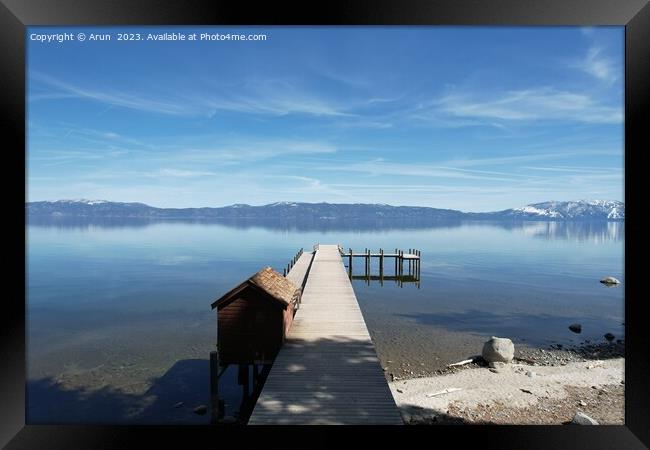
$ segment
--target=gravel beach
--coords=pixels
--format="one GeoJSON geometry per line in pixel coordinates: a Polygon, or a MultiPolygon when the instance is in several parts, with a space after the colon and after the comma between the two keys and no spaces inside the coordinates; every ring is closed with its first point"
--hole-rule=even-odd
{"type": "Polygon", "coordinates": [[[406,379],[389,382],[390,388],[406,424],[561,424],[570,423],[576,412],[581,411],[602,424],[624,424],[624,358],[609,359],[595,359],[535,365],[517,360],[510,364],[494,369],[474,363],[450,369],[443,375],[406,379]]]}

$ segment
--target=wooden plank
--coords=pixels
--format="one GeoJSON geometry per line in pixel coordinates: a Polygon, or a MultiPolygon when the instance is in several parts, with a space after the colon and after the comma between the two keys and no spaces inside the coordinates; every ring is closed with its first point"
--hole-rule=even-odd
{"type": "MultiPolygon", "coordinates": [[[[303,292],[302,301],[286,340],[276,359],[248,424],[403,424],[402,420],[385,378],[372,341],[369,334],[337,245],[319,245],[311,264],[303,292]]],[[[301,264],[301,258],[294,264],[294,269],[301,264]]]]}

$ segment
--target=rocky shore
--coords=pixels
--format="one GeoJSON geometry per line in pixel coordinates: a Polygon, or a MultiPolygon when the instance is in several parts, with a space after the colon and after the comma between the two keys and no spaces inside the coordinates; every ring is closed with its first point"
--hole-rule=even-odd
{"type": "Polygon", "coordinates": [[[556,343],[546,349],[516,348],[509,362],[494,362],[490,364],[481,356],[469,357],[460,364],[448,366],[431,374],[420,374],[407,368],[398,375],[389,372],[389,385],[406,424],[562,424],[573,423],[624,424],[624,340],[614,342],[600,343],[583,342],[579,345],[566,348],[556,343]]]}
{"type": "MultiPolygon", "coordinates": [[[[516,346],[513,361],[533,365],[544,366],[555,365],[562,366],[572,362],[585,362],[589,360],[598,359],[625,358],[625,345],[623,339],[616,342],[606,343],[598,343],[584,342],[574,346],[563,346],[559,344],[554,344],[544,348],[516,346]]],[[[466,356],[474,361],[466,365],[448,367],[448,365],[431,370],[423,363],[418,364],[406,362],[395,363],[391,360],[385,361],[385,367],[386,377],[389,382],[421,377],[435,376],[452,373],[471,368],[487,367],[487,363],[478,354],[466,356]]]]}

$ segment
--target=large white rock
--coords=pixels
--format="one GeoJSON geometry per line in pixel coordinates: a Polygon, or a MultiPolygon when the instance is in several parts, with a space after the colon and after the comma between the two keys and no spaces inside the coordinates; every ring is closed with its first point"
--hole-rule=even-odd
{"type": "Polygon", "coordinates": [[[493,337],[483,345],[482,355],[483,359],[489,363],[494,362],[502,362],[507,363],[511,362],[514,357],[514,344],[510,339],[504,338],[493,337]]]}
{"type": "Polygon", "coordinates": [[[613,277],[609,276],[606,277],[600,280],[601,283],[610,285],[619,284],[620,284],[620,281],[617,279],[613,277]]]}
{"type": "Polygon", "coordinates": [[[584,413],[580,411],[578,411],[574,416],[572,423],[580,425],[599,425],[599,423],[595,420],[584,413]]]}

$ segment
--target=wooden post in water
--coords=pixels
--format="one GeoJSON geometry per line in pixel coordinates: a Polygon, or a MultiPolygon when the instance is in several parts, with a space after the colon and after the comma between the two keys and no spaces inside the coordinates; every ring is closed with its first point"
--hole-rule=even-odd
{"type": "Polygon", "coordinates": [[[220,406],[218,389],[219,369],[218,351],[210,351],[210,400],[211,410],[210,421],[213,425],[218,422],[220,411],[220,406]]]}
{"type": "Polygon", "coordinates": [[[397,253],[397,258],[399,261],[397,267],[398,273],[398,277],[401,277],[402,275],[402,252],[400,249],[397,253]]]}
{"type": "Polygon", "coordinates": [[[238,369],[238,384],[242,385],[243,394],[243,398],[242,402],[246,402],[249,396],[249,369],[247,364],[239,364],[238,369]]]}
{"type": "Polygon", "coordinates": [[[370,266],[371,268],[370,261],[370,249],[367,249],[366,256],[366,279],[368,286],[370,283],[370,266]]]}
{"type": "Polygon", "coordinates": [[[420,287],[420,276],[421,258],[421,254],[420,250],[417,250],[417,257],[418,255],[417,264],[417,284],[418,290],[420,287]]]}
{"type": "Polygon", "coordinates": [[[398,260],[397,256],[398,252],[398,249],[396,247],[394,254],[395,255],[394,260],[395,271],[394,272],[397,281],[398,273],[398,260]]]}
{"type": "Polygon", "coordinates": [[[351,279],[352,277],[352,266],[353,256],[353,252],[351,248],[349,248],[349,274],[351,279]]]}
{"type": "Polygon", "coordinates": [[[259,373],[257,364],[253,364],[253,392],[256,392],[259,384],[259,373]]]}
{"type": "Polygon", "coordinates": [[[364,250],[364,276],[367,276],[368,271],[367,256],[368,250],[366,247],[364,250]]]}
{"type": "MultiPolygon", "coordinates": [[[[415,265],[414,267],[415,262],[416,261],[412,259],[410,260],[409,261],[409,273],[410,275],[414,275],[415,271],[414,273],[415,265]]],[[[415,254],[415,249],[411,249],[410,253],[413,255],[415,254]]]]}
{"type": "Polygon", "coordinates": [[[380,258],[379,265],[380,285],[384,286],[383,285],[383,275],[384,257],[384,253],[383,249],[380,248],[380,258]]]}
{"type": "Polygon", "coordinates": [[[364,276],[367,276],[368,270],[368,265],[367,256],[368,250],[366,247],[364,250],[364,276]]]}
{"type": "MultiPolygon", "coordinates": [[[[407,259],[407,272],[409,276],[410,274],[411,264],[411,260],[409,259],[407,259]]],[[[408,249],[407,251],[407,255],[410,255],[411,253],[411,249],[408,249]]]]}
{"type": "MultiPolygon", "coordinates": [[[[419,258],[414,260],[414,277],[418,278],[417,277],[418,267],[419,258]]],[[[414,253],[417,258],[418,250],[416,249],[414,249],[414,253]]]]}

